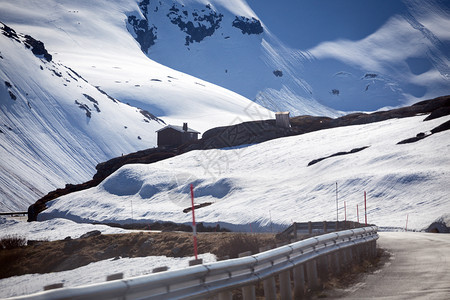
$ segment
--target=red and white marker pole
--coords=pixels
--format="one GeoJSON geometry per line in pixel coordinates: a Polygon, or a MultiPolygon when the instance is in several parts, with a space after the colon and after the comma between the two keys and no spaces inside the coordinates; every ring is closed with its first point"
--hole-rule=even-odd
{"type": "Polygon", "coordinates": [[[192,216],[193,220],[192,222],[193,232],[194,250],[195,257],[196,261],[198,259],[197,242],[196,221],[195,223],[194,201],[194,197],[193,184],[190,185],[191,196],[192,212],[192,216]]]}

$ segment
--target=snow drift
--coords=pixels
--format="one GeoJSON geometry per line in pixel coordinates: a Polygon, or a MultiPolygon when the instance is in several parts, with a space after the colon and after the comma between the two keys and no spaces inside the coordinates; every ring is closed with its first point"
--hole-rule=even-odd
{"type": "Polygon", "coordinates": [[[382,227],[403,227],[409,214],[408,229],[423,229],[449,209],[446,184],[450,178],[448,155],[450,131],[436,133],[414,143],[396,144],[420,133],[426,133],[450,119],[449,115],[425,122],[423,116],[389,120],[372,124],[349,126],[323,130],[296,136],[273,140],[259,144],[230,148],[193,151],[149,165],[136,164],[123,166],[95,188],[67,195],[47,203],[49,208],[39,215],[41,220],[62,217],[81,222],[114,222],[119,223],[138,222],[170,221],[189,224],[191,216],[182,210],[190,205],[189,184],[195,185],[196,204],[208,202],[213,204],[196,211],[197,221],[242,230],[267,230],[284,226],[295,222],[334,220],[336,215],[335,207],[337,182],[340,220],[343,220],[345,200],[348,220],[356,221],[356,205],[359,204],[361,217],[364,191],[368,194],[368,221],[382,227]],[[309,161],[329,157],[309,166],[309,161]],[[349,152],[345,155],[332,156],[339,152],[349,152]],[[350,151],[360,148],[359,152],[350,151]]]}

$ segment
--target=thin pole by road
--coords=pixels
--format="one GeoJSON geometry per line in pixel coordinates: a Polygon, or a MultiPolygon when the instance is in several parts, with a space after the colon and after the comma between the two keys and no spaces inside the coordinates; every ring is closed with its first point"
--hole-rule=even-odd
{"type": "Polygon", "coordinates": [[[326,299],[340,298],[345,299],[450,299],[450,234],[417,233],[413,232],[381,232],[378,245],[390,253],[390,258],[380,270],[364,276],[361,281],[343,290],[337,292],[337,294],[326,299]]]}

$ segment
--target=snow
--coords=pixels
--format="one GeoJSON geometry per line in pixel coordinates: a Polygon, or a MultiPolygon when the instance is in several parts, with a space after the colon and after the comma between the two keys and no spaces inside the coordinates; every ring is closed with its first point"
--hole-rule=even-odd
{"type": "Polygon", "coordinates": [[[448,184],[450,178],[448,153],[450,140],[448,131],[435,134],[415,143],[396,145],[402,140],[430,130],[450,119],[448,116],[424,122],[425,115],[400,119],[394,119],[376,123],[329,129],[242,147],[191,152],[149,165],[137,164],[123,166],[96,187],[64,196],[47,203],[49,208],[39,215],[40,221],[59,217],[67,218],[80,222],[105,222],[130,223],[132,214],[135,222],[170,221],[189,224],[191,216],[181,211],[189,205],[189,184],[194,184],[197,204],[208,202],[214,203],[195,212],[197,222],[248,231],[267,231],[273,228],[280,229],[294,222],[335,220],[335,188],[338,183],[339,212],[341,221],[344,214],[343,207],[346,202],[348,220],[356,221],[356,207],[358,203],[362,222],[363,196],[366,190],[368,197],[368,221],[382,227],[404,227],[406,216],[409,215],[408,229],[422,230],[444,213],[450,211],[450,205],[447,200],[448,184]],[[307,166],[310,161],[336,153],[366,146],[370,147],[357,153],[329,158],[311,166],[307,166]]]}
{"type": "MultiPolygon", "coordinates": [[[[230,25],[236,16],[258,17],[245,0],[176,0],[190,10],[203,8],[210,2],[213,10],[223,14],[223,22],[214,35],[186,48],[184,34],[166,18],[164,11],[173,4],[163,0],[159,14],[151,9],[148,18],[158,26],[158,41],[145,55],[127,28],[126,21],[129,15],[143,16],[137,1],[11,1],[1,0],[0,20],[21,34],[28,34],[42,42],[53,57],[52,63],[35,56],[23,45],[0,34],[0,211],[23,210],[48,192],[69,183],[78,183],[91,179],[97,164],[108,159],[157,145],[155,131],[168,124],[179,125],[188,121],[190,128],[203,132],[210,128],[247,121],[273,118],[273,111],[290,111],[292,115],[306,114],[336,116],[343,114],[342,110],[371,110],[401,105],[449,93],[449,11],[437,1],[405,1],[408,10],[401,15],[395,14],[375,32],[359,40],[329,39],[309,49],[291,49],[274,36],[261,20],[265,32],[260,35],[245,35],[230,25]],[[148,121],[140,112],[142,108],[161,119],[148,121]],[[283,77],[274,76],[274,70],[282,70],[283,77]]],[[[49,203],[49,208],[40,215],[42,222],[26,223],[0,218],[0,236],[16,234],[32,239],[56,240],[65,238],[69,232],[73,239],[93,229],[106,233],[128,232],[120,229],[74,222],[138,222],[167,221],[190,223],[190,215],[181,211],[189,205],[189,184],[194,184],[197,203],[213,203],[196,211],[198,222],[246,231],[280,230],[292,222],[335,220],[335,188],[338,183],[339,217],[343,219],[343,201],[347,202],[347,219],[355,220],[358,203],[362,220],[363,192],[368,193],[368,221],[386,228],[402,228],[408,215],[408,229],[421,230],[437,219],[448,221],[449,143],[449,131],[438,133],[412,144],[396,145],[400,140],[426,132],[446,121],[449,117],[423,122],[425,115],[376,123],[332,129],[240,147],[192,152],[150,165],[127,165],[118,170],[97,187],[61,197],[49,203]],[[361,152],[327,159],[307,168],[311,160],[369,145],[361,152]]],[[[2,297],[41,290],[42,282],[53,283],[62,277],[67,286],[87,283],[104,277],[108,273],[125,271],[125,276],[141,275],[162,263],[184,268],[186,261],[149,258],[98,262],[83,269],[44,275],[28,275],[1,280],[2,297]]]]}
{"type": "MultiPolygon", "coordinates": [[[[153,269],[160,267],[166,266],[171,270],[186,268],[189,266],[189,261],[194,259],[194,257],[189,257],[177,258],[162,256],[151,256],[149,257],[110,259],[91,263],[85,266],[72,270],[42,274],[30,274],[19,276],[15,276],[4,279],[0,279],[0,297],[11,297],[30,294],[42,291],[44,286],[57,283],[63,283],[65,287],[72,287],[102,282],[106,281],[106,276],[118,273],[123,273],[123,279],[151,274],[153,269]]],[[[204,263],[216,262],[216,258],[213,254],[207,253],[198,255],[198,258],[203,259],[204,263]]]]}
{"type": "Polygon", "coordinates": [[[96,224],[98,225],[76,223],[70,220],[58,218],[41,222],[25,222],[7,218],[0,218],[0,239],[12,235],[18,236],[26,239],[27,240],[52,241],[64,239],[69,236],[74,239],[77,238],[86,233],[94,230],[98,230],[103,234],[110,234],[129,233],[133,231],[112,227],[106,225],[96,224]]]}
{"type": "Polygon", "coordinates": [[[145,109],[169,124],[180,125],[186,121],[193,129],[203,132],[210,128],[244,121],[273,118],[273,111],[290,111],[292,116],[304,114],[334,116],[343,115],[342,111],[369,110],[408,104],[412,102],[449,93],[448,62],[448,10],[436,1],[407,1],[407,10],[401,14],[395,12],[383,26],[363,39],[352,41],[343,39],[327,40],[309,49],[291,49],[270,32],[261,19],[264,33],[247,35],[231,25],[236,16],[259,19],[247,1],[200,0],[152,2],[145,17],[136,1],[89,1],[63,2],[51,0],[38,2],[1,0],[0,19],[19,33],[28,34],[43,42],[53,58],[51,64],[35,56],[21,44],[1,36],[0,81],[12,83],[12,88],[0,84],[0,126],[11,129],[0,135],[2,161],[0,171],[1,211],[23,210],[50,191],[70,183],[80,183],[90,179],[95,172],[95,165],[116,156],[155,146],[157,130],[166,124],[156,121],[145,122],[138,109],[145,109]],[[185,45],[186,34],[167,18],[168,10],[175,4],[187,11],[186,20],[194,20],[192,12],[205,9],[208,2],[213,12],[223,15],[223,20],[212,36],[207,36],[199,43],[195,42],[185,45]],[[159,29],[155,45],[144,54],[127,26],[128,16],[144,17],[159,29]],[[92,118],[87,118],[74,101],[91,109],[92,118]],[[84,94],[90,95],[100,103],[100,114],[84,94]],[[114,103],[99,91],[97,87],[121,102],[114,103]],[[377,78],[366,79],[364,74],[376,72],[377,78]],[[275,70],[283,71],[283,77],[273,75],[275,70]],[[13,92],[17,99],[14,103],[8,92],[13,92]],[[343,72],[350,76],[334,76],[343,72]],[[71,69],[82,76],[82,81],[71,69]]]}
{"type": "Polygon", "coordinates": [[[166,124],[180,125],[185,121],[195,130],[203,132],[210,128],[244,121],[271,118],[273,113],[238,94],[180,72],[168,68],[151,60],[143,54],[134,39],[128,32],[125,25],[126,13],[137,9],[137,4],[132,1],[101,2],[81,1],[69,4],[51,1],[39,2],[19,1],[12,3],[8,1],[1,1],[0,19],[20,34],[28,34],[43,42],[53,57],[53,62],[48,62],[35,56],[21,44],[1,35],[0,80],[6,84],[0,84],[0,127],[0,151],[2,159],[0,170],[0,211],[22,211],[47,193],[68,183],[82,183],[92,178],[97,164],[117,156],[156,146],[156,131],[166,124]],[[140,112],[143,108],[163,120],[147,120],[140,112]],[[89,95],[98,102],[99,111],[83,94],[89,95]],[[98,87],[119,101],[115,102],[99,91],[98,87]],[[91,118],[79,107],[84,106],[90,110],[91,118]],[[18,98],[14,101],[10,96],[9,91],[18,98]],[[8,89],[6,82],[13,86],[8,89]]]}
{"type": "MultiPolygon", "coordinates": [[[[57,283],[63,283],[65,287],[71,287],[101,282],[105,281],[108,275],[119,273],[123,273],[124,278],[140,276],[152,273],[153,269],[160,267],[167,266],[171,270],[179,269],[188,267],[188,262],[195,257],[188,257],[178,258],[162,256],[150,256],[148,257],[110,259],[91,263],[85,266],[71,270],[65,271],[41,274],[30,274],[0,279],[0,298],[10,297],[29,294],[42,291],[44,286],[57,283]]],[[[30,222],[18,221],[13,219],[0,217],[0,239],[10,236],[16,236],[25,238],[27,240],[33,240],[50,241],[61,240],[69,236],[73,239],[78,238],[82,235],[93,230],[97,230],[104,234],[124,234],[136,231],[122,229],[99,224],[96,225],[76,223],[70,220],[57,218],[51,220],[40,222],[30,222]]],[[[197,255],[204,263],[208,263],[216,261],[215,255],[207,253],[197,255]]]]}

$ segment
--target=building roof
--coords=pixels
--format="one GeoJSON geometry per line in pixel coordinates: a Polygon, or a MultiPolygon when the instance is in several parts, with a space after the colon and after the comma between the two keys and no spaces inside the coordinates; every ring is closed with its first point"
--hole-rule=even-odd
{"type": "MultiPolygon", "coordinates": [[[[183,126],[172,125],[168,125],[156,131],[157,132],[159,132],[169,128],[173,129],[180,132],[185,132],[183,129],[183,126]]],[[[195,133],[199,134],[201,133],[197,131],[190,128],[188,128],[188,130],[186,132],[191,133],[195,133]]]]}

